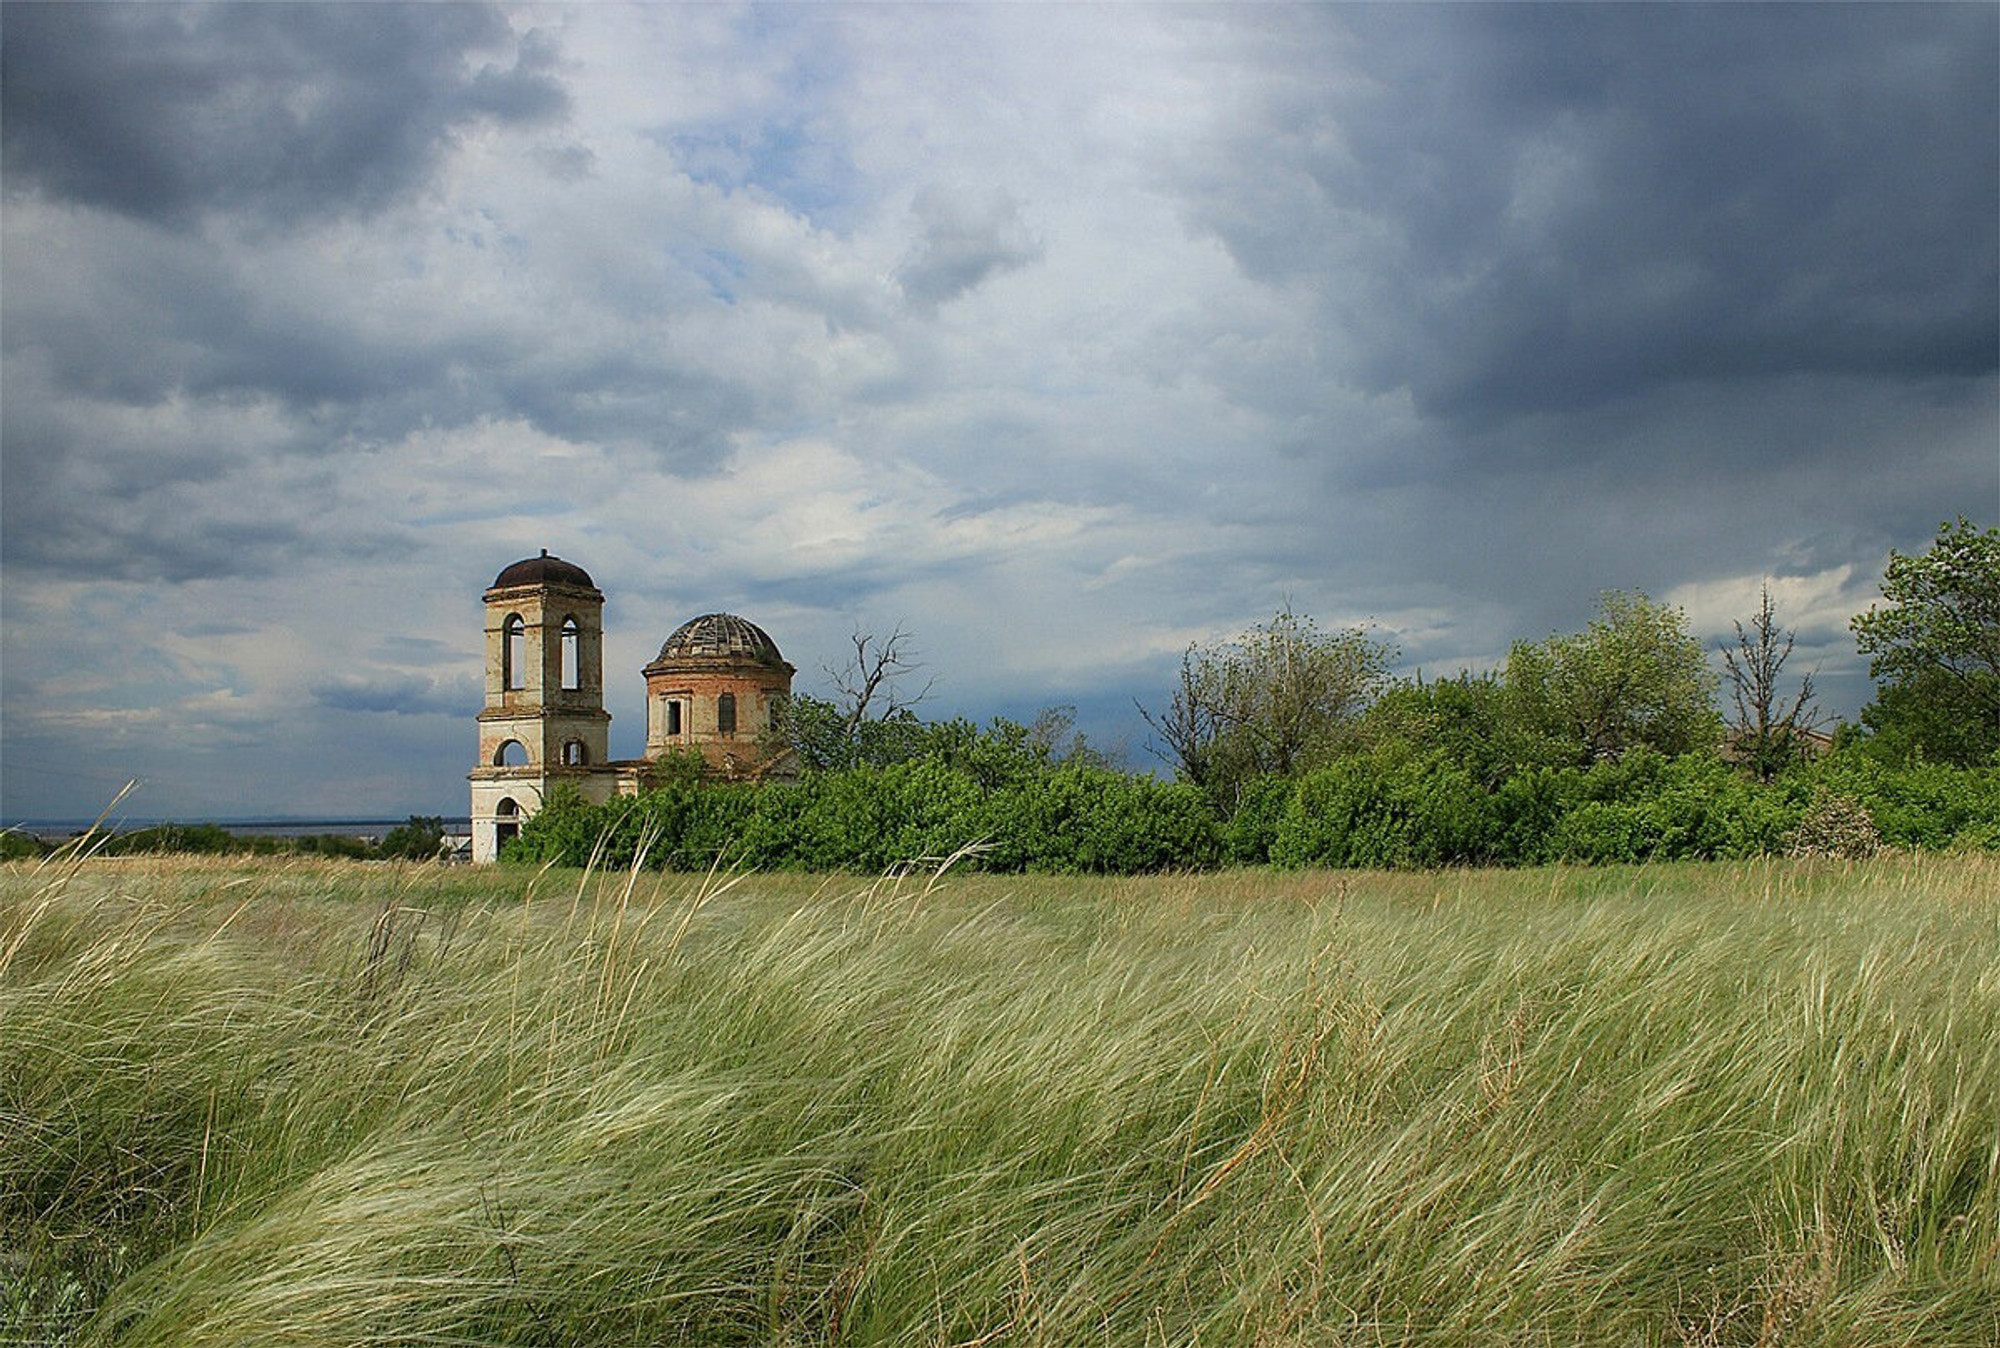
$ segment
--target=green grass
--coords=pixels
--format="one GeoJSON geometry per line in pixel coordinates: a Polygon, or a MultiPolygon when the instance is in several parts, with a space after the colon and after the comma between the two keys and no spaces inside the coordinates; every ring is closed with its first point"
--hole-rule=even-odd
{"type": "Polygon", "coordinates": [[[1995,1344],[2000,1330],[2000,862],[1979,856],[1412,875],[1247,873],[1155,879],[665,877],[288,862],[130,860],[0,869],[0,1342],[99,1344],[1995,1344]]]}

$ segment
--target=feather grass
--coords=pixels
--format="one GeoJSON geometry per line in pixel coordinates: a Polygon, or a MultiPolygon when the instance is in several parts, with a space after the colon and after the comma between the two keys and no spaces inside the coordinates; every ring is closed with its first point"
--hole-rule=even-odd
{"type": "Polygon", "coordinates": [[[2000,865],[1977,856],[1414,875],[1252,873],[1112,880],[961,876],[938,864],[871,881],[758,875],[554,874],[332,863],[90,859],[0,872],[0,1341],[69,1344],[1993,1344],[2000,1325],[2000,865]]]}

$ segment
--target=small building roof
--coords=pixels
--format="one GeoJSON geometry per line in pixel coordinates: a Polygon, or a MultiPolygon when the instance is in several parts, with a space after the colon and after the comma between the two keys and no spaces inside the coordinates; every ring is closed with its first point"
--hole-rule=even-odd
{"type": "Polygon", "coordinates": [[[589,574],[582,568],[550,554],[547,549],[542,549],[539,556],[515,562],[501,571],[490,588],[498,589],[532,585],[559,584],[592,589],[596,588],[589,574]]]}
{"type": "Polygon", "coordinates": [[[717,658],[778,666],[785,662],[772,637],[755,624],[733,614],[713,613],[694,618],[678,627],[662,646],[657,659],[661,661],[677,661],[692,658],[717,658]]]}

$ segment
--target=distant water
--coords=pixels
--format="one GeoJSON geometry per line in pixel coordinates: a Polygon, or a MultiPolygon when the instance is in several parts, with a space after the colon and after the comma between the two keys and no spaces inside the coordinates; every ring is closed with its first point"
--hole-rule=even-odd
{"type": "MultiPolygon", "coordinates": [[[[408,823],[408,816],[392,818],[266,819],[239,820],[186,818],[166,819],[117,818],[106,821],[106,827],[120,834],[163,824],[196,825],[212,824],[236,835],[271,837],[299,837],[321,835],[380,838],[392,829],[408,823]]],[[[3,821],[0,826],[51,839],[67,838],[91,826],[94,820],[86,819],[28,819],[3,821]]],[[[445,833],[466,834],[470,832],[470,817],[443,816],[445,833]]]]}

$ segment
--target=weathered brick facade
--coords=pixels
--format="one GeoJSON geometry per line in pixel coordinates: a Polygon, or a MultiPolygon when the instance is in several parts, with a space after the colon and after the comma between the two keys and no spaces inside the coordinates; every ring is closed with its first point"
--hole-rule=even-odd
{"type": "Polygon", "coordinates": [[[765,738],[771,723],[774,701],[789,695],[794,667],[783,661],[774,642],[758,627],[731,614],[708,614],[686,623],[667,640],[657,658],[645,667],[648,713],[647,756],[651,760],[674,752],[700,751],[710,771],[733,776],[768,772],[771,756],[765,738]]]}
{"type": "Polygon", "coordinates": [[[707,771],[718,776],[770,778],[790,775],[790,755],[773,753],[766,739],[776,701],[789,695],[793,669],[763,629],[731,614],[708,614],[681,625],[646,669],[648,720],[645,757],[613,761],[609,749],[610,714],[603,706],[603,596],[583,569],[544,552],[504,569],[485,593],[485,704],[477,717],[479,765],[470,774],[474,861],[490,861],[557,783],[569,783],[594,803],[639,792],[650,766],[665,756],[696,751],[707,771]]]}

